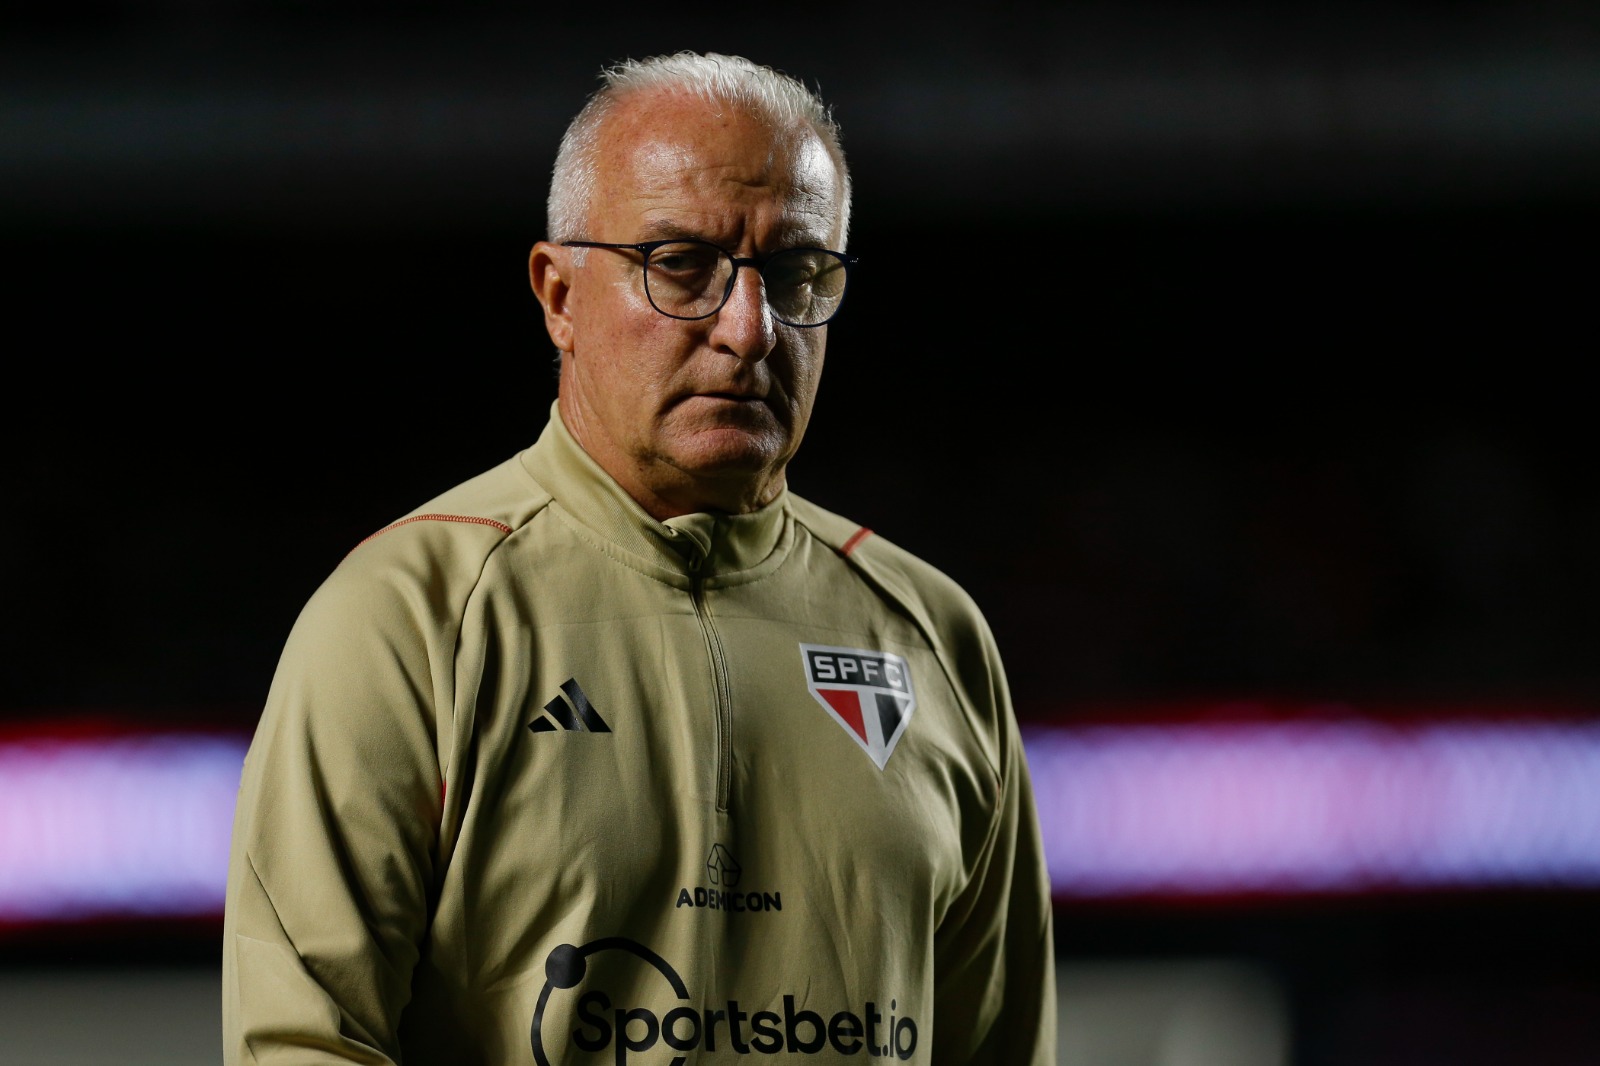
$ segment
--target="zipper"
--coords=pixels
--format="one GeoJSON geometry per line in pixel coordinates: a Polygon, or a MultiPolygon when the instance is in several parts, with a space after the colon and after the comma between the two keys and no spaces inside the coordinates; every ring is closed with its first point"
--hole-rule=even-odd
{"type": "Polygon", "coordinates": [[[715,704],[716,786],[716,808],[719,813],[727,812],[731,788],[732,730],[731,698],[726,659],[717,629],[705,602],[704,578],[701,572],[706,559],[697,553],[690,562],[694,575],[691,588],[692,603],[705,641],[713,676],[715,704]]]}

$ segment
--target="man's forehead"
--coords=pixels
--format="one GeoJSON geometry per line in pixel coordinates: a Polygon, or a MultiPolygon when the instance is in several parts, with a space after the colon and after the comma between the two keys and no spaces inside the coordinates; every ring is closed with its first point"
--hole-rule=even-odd
{"type": "Polygon", "coordinates": [[[737,242],[753,220],[760,226],[759,240],[775,245],[825,244],[833,240],[838,221],[838,205],[830,198],[791,191],[786,197],[755,205],[734,195],[721,200],[690,200],[674,195],[633,197],[628,203],[616,205],[632,216],[630,227],[634,239],[643,241],[684,237],[706,238],[715,242],[737,242]]]}
{"type": "Polygon", "coordinates": [[[604,169],[646,184],[677,181],[689,175],[697,180],[755,185],[809,174],[818,160],[831,163],[816,131],[804,123],[777,123],[745,106],[674,94],[622,104],[602,125],[599,150],[604,169]]]}
{"type": "Polygon", "coordinates": [[[600,132],[596,208],[603,212],[631,207],[638,215],[639,239],[701,234],[723,214],[738,215],[753,204],[777,211],[771,223],[802,238],[823,239],[831,232],[841,207],[841,180],[837,165],[816,131],[804,123],[777,125],[745,107],[676,94],[622,101],[600,132]]]}
{"type": "MultiPolygon", "coordinates": [[[[740,220],[726,213],[684,210],[678,206],[665,204],[654,210],[645,209],[632,235],[641,241],[681,238],[705,239],[718,243],[737,239],[741,234],[740,220]]],[[[763,239],[775,246],[822,245],[832,241],[836,222],[835,211],[820,211],[785,210],[775,223],[764,226],[763,239]]]]}

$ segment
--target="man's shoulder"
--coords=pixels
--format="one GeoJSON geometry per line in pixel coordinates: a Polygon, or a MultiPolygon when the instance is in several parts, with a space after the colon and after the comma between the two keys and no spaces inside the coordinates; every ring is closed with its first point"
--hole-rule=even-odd
{"type": "Polygon", "coordinates": [[[350,557],[377,549],[380,545],[391,550],[425,549],[446,541],[456,551],[475,543],[490,548],[525,525],[550,502],[550,494],[529,475],[521,452],[498,464],[447,489],[364,538],[350,553],[350,557]]]}
{"type": "Polygon", "coordinates": [[[346,553],[323,584],[322,598],[373,605],[393,599],[408,600],[417,587],[429,588],[428,600],[455,601],[469,594],[481,579],[492,556],[509,538],[532,522],[551,500],[549,494],[527,473],[520,453],[451,487],[366,536],[346,553]]]}
{"type": "Polygon", "coordinates": [[[965,589],[948,574],[913,552],[869,527],[791,493],[791,509],[798,524],[837,553],[868,579],[898,600],[917,602],[930,616],[943,620],[981,617],[977,606],[965,589]]]}
{"type": "Polygon", "coordinates": [[[973,597],[952,577],[911,551],[861,525],[793,495],[791,509],[797,523],[839,555],[877,595],[914,623],[955,684],[991,766],[1000,767],[1004,759],[1002,738],[1012,715],[999,655],[989,623],[973,597]]]}
{"type": "Polygon", "coordinates": [[[491,576],[492,559],[508,540],[535,520],[550,500],[549,494],[524,471],[520,453],[450,488],[363,539],[349,550],[317,586],[298,615],[289,644],[300,655],[318,655],[322,649],[348,648],[353,641],[380,640],[392,647],[408,646],[420,632],[444,648],[452,642],[466,604],[491,576]]]}

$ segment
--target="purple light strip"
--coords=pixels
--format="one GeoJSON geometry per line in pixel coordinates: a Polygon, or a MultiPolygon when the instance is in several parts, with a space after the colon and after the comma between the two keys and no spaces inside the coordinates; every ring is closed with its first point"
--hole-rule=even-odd
{"type": "MultiPolygon", "coordinates": [[[[1600,887],[1600,724],[1445,723],[1405,728],[1354,720],[1271,724],[1188,724],[1030,728],[1025,737],[1054,893],[1060,898],[1374,891],[1455,887],[1600,887]]],[[[112,917],[206,917],[221,913],[234,802],[247,739],[171,733],[140,736],[0,741],[0,923],[56,922],[112,917]]]]}
{"type": "Polygon", "coordinates": [[[39,739],[0,743],[0,922],[19,923],[118,917],[198,916],[220,913],[224,893],[232,817],[247,741],[181,733],[79,740],[39,739]]]}
{"type": "Polygon", "coordinates": [[[1600,724],[1440,724],[1402,730],[1367,721],[1278,724],[1223,724],[1033,729],[1025,744],[1038,798],[1045,851],[1056,897],[1331,892],[1458,887],[1564,887],[1600,885],[1600,724]]]}

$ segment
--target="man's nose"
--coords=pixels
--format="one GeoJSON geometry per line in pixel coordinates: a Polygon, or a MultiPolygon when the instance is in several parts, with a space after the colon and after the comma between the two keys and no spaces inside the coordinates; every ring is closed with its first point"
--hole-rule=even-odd
{"type": "Polygon", "coordinates": [[[775,347],[776,337],[774,321],[759,269],[742,266],[736,271],[727,301],[717,314],[710,340],[715,347],[743,360],[758,362],[766,358],[775,347]]]}

